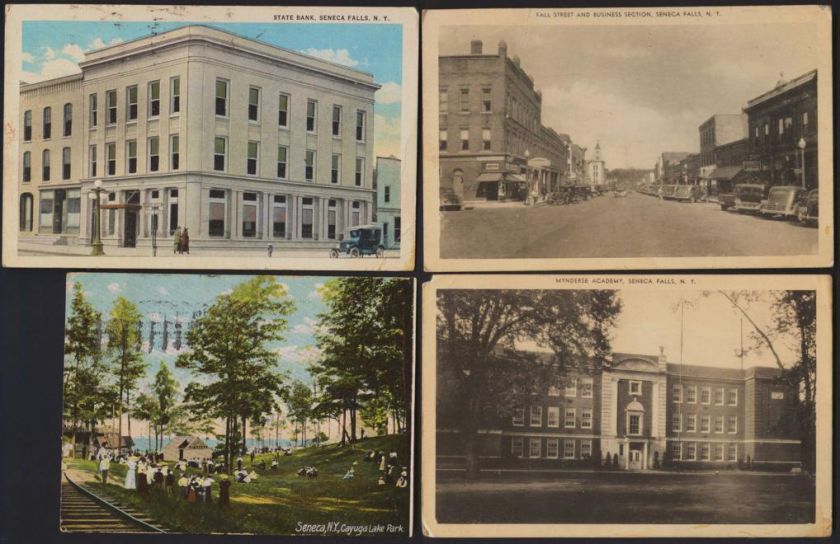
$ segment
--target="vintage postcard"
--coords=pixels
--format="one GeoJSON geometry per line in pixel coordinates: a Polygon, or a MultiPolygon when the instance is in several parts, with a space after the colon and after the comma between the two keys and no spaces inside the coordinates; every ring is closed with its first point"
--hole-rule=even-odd
{"type": "Polygon", "coordinates": [[[12,5],[6,7],[3,204],[4,266],[100,268],[215,269],[412,270],[415,251],[418,13],[410,8],[159,6],[12,5]]]}
{"type": "Polygon", "coordinates": [[[411,535],[413,479],[414,280],[410,278],[76,273],[67,275],[66,330],[64,357],[60,530],[64,532],[229,534],[406,537],[411,535]]]}
{"type": "Polygon", "coordinates": [[[652,8],[432,10],[423,12],[424,210],[424,266],[428,271],[814,267],[833,263],[833,148],[831,7],[825,6],[716,7],[652,8]]]}
{"type": "Polygon", "coordinates": [[[829,536],[832,529],[832,305],[830,276],[546,275],[442,276],[437,276],[423,288],[422,514],[424,535],[439,537],[740,537],[829,536]]]}

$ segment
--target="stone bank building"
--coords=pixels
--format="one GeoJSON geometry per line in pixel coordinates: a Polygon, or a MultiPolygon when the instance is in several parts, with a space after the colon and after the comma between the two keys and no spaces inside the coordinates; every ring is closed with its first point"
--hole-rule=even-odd
{"type": "Polygon", "coordinates": [[[20,240],[55,244],[89,244],[92,238],[94,181],[100,180],[103,186],[101,228],[105,247],[149,246],[156,226],[157,239],[167,240],[179,226],[190,230],[191,246],[224,248],[317,247],[334,244],[349,227],[373,221],[373,96],[378,87],[371,74],[205,26],[191,25],[87,53],[79,74],[20,86],[20,240]]]}

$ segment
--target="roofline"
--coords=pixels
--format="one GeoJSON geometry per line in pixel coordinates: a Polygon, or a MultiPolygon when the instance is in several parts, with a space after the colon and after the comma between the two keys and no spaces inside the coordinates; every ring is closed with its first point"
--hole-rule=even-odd
{"type": "Polygon", "coordinates": [[[20,92],[26,92],[50,86],[69,82],[77,80],[82,80],[84,75],[82,71],[77,74],[72,74],[68,75],[31,83],[20,81],[20,92]]]}
{"type": "Polygon", "coordinates": [[[747,101],[747,105],[743,109],[744,112],[762,103],[771,98],[793,90],[817,77],[818,70],[814,69],[768,91],[752,99],[747,101]]]}

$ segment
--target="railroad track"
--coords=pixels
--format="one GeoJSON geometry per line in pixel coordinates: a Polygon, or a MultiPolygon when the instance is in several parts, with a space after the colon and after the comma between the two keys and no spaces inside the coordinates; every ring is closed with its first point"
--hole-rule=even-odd
{"type": "Polygon", "coordinates": [[[163,533],[167,531],[155,525],[153,520],[144,514],[130,508],[116,505],[111,498],[97,495],[69,478],[65,472],[62,482],[61,491],[60,526],[62,532],[105,533],[163,533]]]}

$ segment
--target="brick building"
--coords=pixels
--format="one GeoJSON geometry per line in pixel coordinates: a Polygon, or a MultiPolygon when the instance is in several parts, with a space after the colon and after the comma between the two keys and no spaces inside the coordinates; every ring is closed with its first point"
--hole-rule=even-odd
{"type": "MultiPolygon", "coordinates": [[[[754,367],[743,370],[669,363],[663,352],[657,356],[621,353],[614,353],[601,372],[574,374],[561,389],[550,387],[538,394],[522,397],[509,418],[490,417],[479,431],[480,457],[502,459],[528,459],[538,463],[589,464],[594,457],[617,459],[619,468],[642,470],[653,468],[667,461],[678,466],[710,468],[747,463],[777,467],[791,467],[800,463],[800,445],[793,403],[796,392],[777,381],[779,370],[767,367],[754,367]]],[[[462,442],[454,428],[438,418],[438,456],[459,456],[462,442]]]]}
{"type": "Polygon", "coordinates": [[[689,152],[663,152],[658,158],[655,169],[658,183],[673,184],[681,183],[683,178],[683,173],[682,160],[692,154],[689,152]]]}

